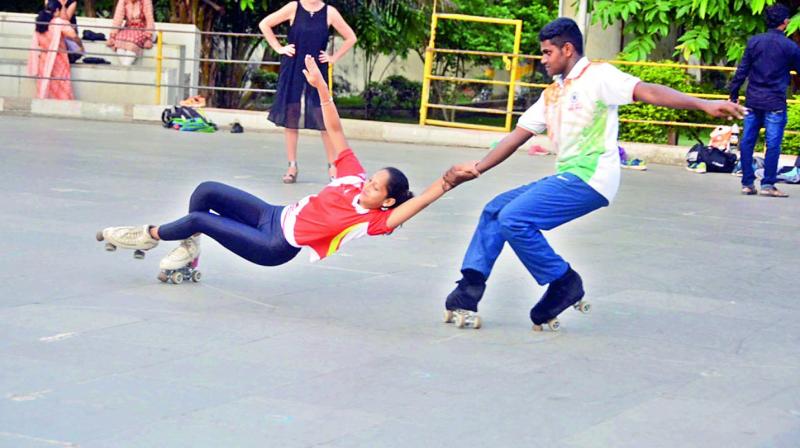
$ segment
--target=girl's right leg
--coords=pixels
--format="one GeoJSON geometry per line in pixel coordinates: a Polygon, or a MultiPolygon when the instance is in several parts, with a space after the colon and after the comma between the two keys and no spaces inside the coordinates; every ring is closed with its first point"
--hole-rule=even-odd
{"type": "Polygon", "coordinates": [[[286,151],[288,162],[288,167],[286,172],[282,179],[284,183],[295,183],[298,175],[297,156],[298,137],[299,133],[297,129],[284,128],[286,151]]]}

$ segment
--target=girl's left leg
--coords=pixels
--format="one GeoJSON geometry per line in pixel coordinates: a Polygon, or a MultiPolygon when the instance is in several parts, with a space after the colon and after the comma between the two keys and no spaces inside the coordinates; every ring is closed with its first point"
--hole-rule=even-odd
{"type": "Polygon", "coordinates": [[[336,159],[335,150],[332,142],[329,135],[326,131],[321,131],[321,136],[325,150],[328,164],[328,174],[331,180],[335,179],[337,176],[337,171],[334,163],[336,159]]]}
{"type": "Polygon", "coordinates": [[[199,233],[206,234],[236,254],[254,263],[271,266],[284,263],[294,257],[299,250],[289,245],[284,238],[280,222],[280,215],[283,207],[271,205],[248,193],[230,186],[216,182],[204,182],[197,187],[190,200],[189,215],[172,222],[153,229],[150,234],[160,239],[169,240],[185,240],[199,233]]]}
{"type": "Polygon", "coordinates": [[[226,217],[251,227],[259,228],[276,208],[282,208],[270,204],[242,190],[217,182],[208,181],[200,184],[191,195],[189,207],[189,215],[173,222],[160,227],[157,232],[159,239],[170,240],[180,240],[188,238],[196,233],[205,233],[192,227],[197,223],[191,218],[193,211],[208,214],[212,211],[221,216],[226,217]]]}

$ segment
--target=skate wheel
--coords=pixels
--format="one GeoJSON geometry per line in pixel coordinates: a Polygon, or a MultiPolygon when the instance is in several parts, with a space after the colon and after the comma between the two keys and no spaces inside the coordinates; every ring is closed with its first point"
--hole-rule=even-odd
{"type": "Polygon", "coordinates": [[[191,275],[191,280],[196,283],[200,281],[202,276],[201,272],[199,271],[194,271],[191,275]]]}
{"type": "Polygon", "coordinates": [[[464,328],[466,324],[466,319],[464,315],[456,312],[455,317],[455,324],[457,328],[464,328]]]}
{"type": "Polygon", "coordinates": [[[452,323],[454,319],[454,315],[453,311],[449,310],[445,310],[444,313],[444,323],[452,323]]]}
{"type": "Polygon", "coordinates": [[[163,273],[163,271],[159,273],[157,277],[161,282],[166,282],[170,279],[169,278],[164,271],[163,273]]]}
{"type": "Polygon", "coordinates": [[[110,243],[106,243],[105,246],[105,250],[108,251],[114,251],[117,249],[114,245],[110,243]]]}
{"type": "Polygon", "coordinates": [[[481,328],[482,322],[480,317],[475,315],[473,323],[473,327],[474,329],[478,329],[481,328]]]}
{"type": "Polygon", "coordinates": [[[557,319],[553,319],[548,322],[548,327],[553,331],[559,331],[560,325],[560,321],[557,319]]]}
{"type": "Polygon", "coordinates": [[[574,305],[574,308],[582,313],[589,313],[591,310],[591,304],[587,302],[581,301],[578,302],[578,303],[574,305]]]}
{"type": "Polygon", "coordinates": [[[140,250],[135,250],[133,255],[135,259],[142,259],[146,256],[145,255],[144,251],[140,250]]]}
{"type": "Polygon", "coordinates": [[[180,284],[183,282],[184,278],[183,274],[179,272],[174,272],[171,276],[170,278],[174,284],[180,284]]]}
{"type": "Polygon", "coordinates": [[[103,233],[101,229],[100,231],[97,231],[96,236],[96,240],[99,241],[103,241],[104,239],[103,233]]]}

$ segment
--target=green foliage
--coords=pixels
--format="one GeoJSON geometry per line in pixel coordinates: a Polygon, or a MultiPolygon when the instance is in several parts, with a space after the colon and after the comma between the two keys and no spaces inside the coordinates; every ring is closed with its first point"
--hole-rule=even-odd
{"type": "MultiPolygon", "coordinates": [[[[787,110],[787,118],[788,118],[786,130],[796,131],[800,131],[800,104],[789,104],[787,110]]],[[[782,149],[782,154],[791,154],[800,155],[800,135],[785,134],[782,149]]],[[[800,95],[795,95],[794,100],[800,100],[800,95]]]]}
{"type": "MultiPolygon", "coordinates": [[[[461,14],[487,17],[522,20],[523,24],[520,51],[527,54],[537,53],[539,49],[538,31],[557,16],[558,2],[554,0],[546,0],[539,2],[521,2],[517,0],[497,0],[490,2],[483,0],[452,0],[452,12],[461,14]]],[[[514,27],[510,25],[499,25],[447,20],[440,20],[436,37],[436,46],[440,48],[466,49],[473,50],[501,52],[513,52],[514,27]]],[[[498,68],[502,67],[502,59],[495,57],[490,59],[471,57],[470,60],[479,63],[491,63],[498,68]]]]}
{"type": "Polygon", "coordinates": [[[364,100],[375,116],[385,116],[390,115],[393,110],[398,110],[415,111],[419,108],[421,89],[421,83],[409,80],[402,76],[398,75],[394,75],[387,78],[379,83],[371,83],[367,89],[361,94],[364,100]]]}
{"type": "MultiPolygon", "coordinates": [[[[680,30],[680,34],[674,55],[688,59],[691,55],[707,63],[726,61],[734,62],[741,59],[748,37],[765,30],[765,24],[762,14],[765,6],[772,4],[773,0],[595,0],[591,7],[594,23],[600,22],[604,27],[623,21],[625,33],[631,35],[632,39],[623,50],[624,58],[630,60],[645,60],[660,39],[665,38],[673,30],[680,30]]],[[[800,15],[793,23],[795,27],[800,27],[800,15]]]]}

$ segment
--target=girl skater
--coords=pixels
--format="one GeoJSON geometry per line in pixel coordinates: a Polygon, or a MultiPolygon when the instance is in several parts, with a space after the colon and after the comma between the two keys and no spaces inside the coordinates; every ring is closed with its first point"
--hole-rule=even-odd
{"type": "Polygon", "coordinates": [[[379,170],[368,179],[361,164],[347,144],[338,114],[321,73],[313,57],[306,54],[304,74],[308,82],[320,94],[324,121],[330,135],[337,157],[335,161],[338,176],[317,194],[306,197],[294,204],[284,207],[269,204],[244,191],[216,182],[202,182],[191,196],[188,215],[170,223],[159,226],[109,227],[97,233],[98,240],[105,240],[109,249],[120,247],[140,251],[154,248],[160,240],[181,240],[181,244],[161,260],[159,277],[163,282],[170,278],[178,284],[173,274],[192,275],[200,254],[199,235],[206,234],[241,257],[259,265],[274,266],[283,264],[294,258],[302,247],[310,247],[312,260],[321,259],[335,252],[345,243],[359,237],[388,234],[440,197],[452,187],[443,177],[435,181],[417,198],[410,192],[406,176],[398,169],[390,167],[379,170]]]}

